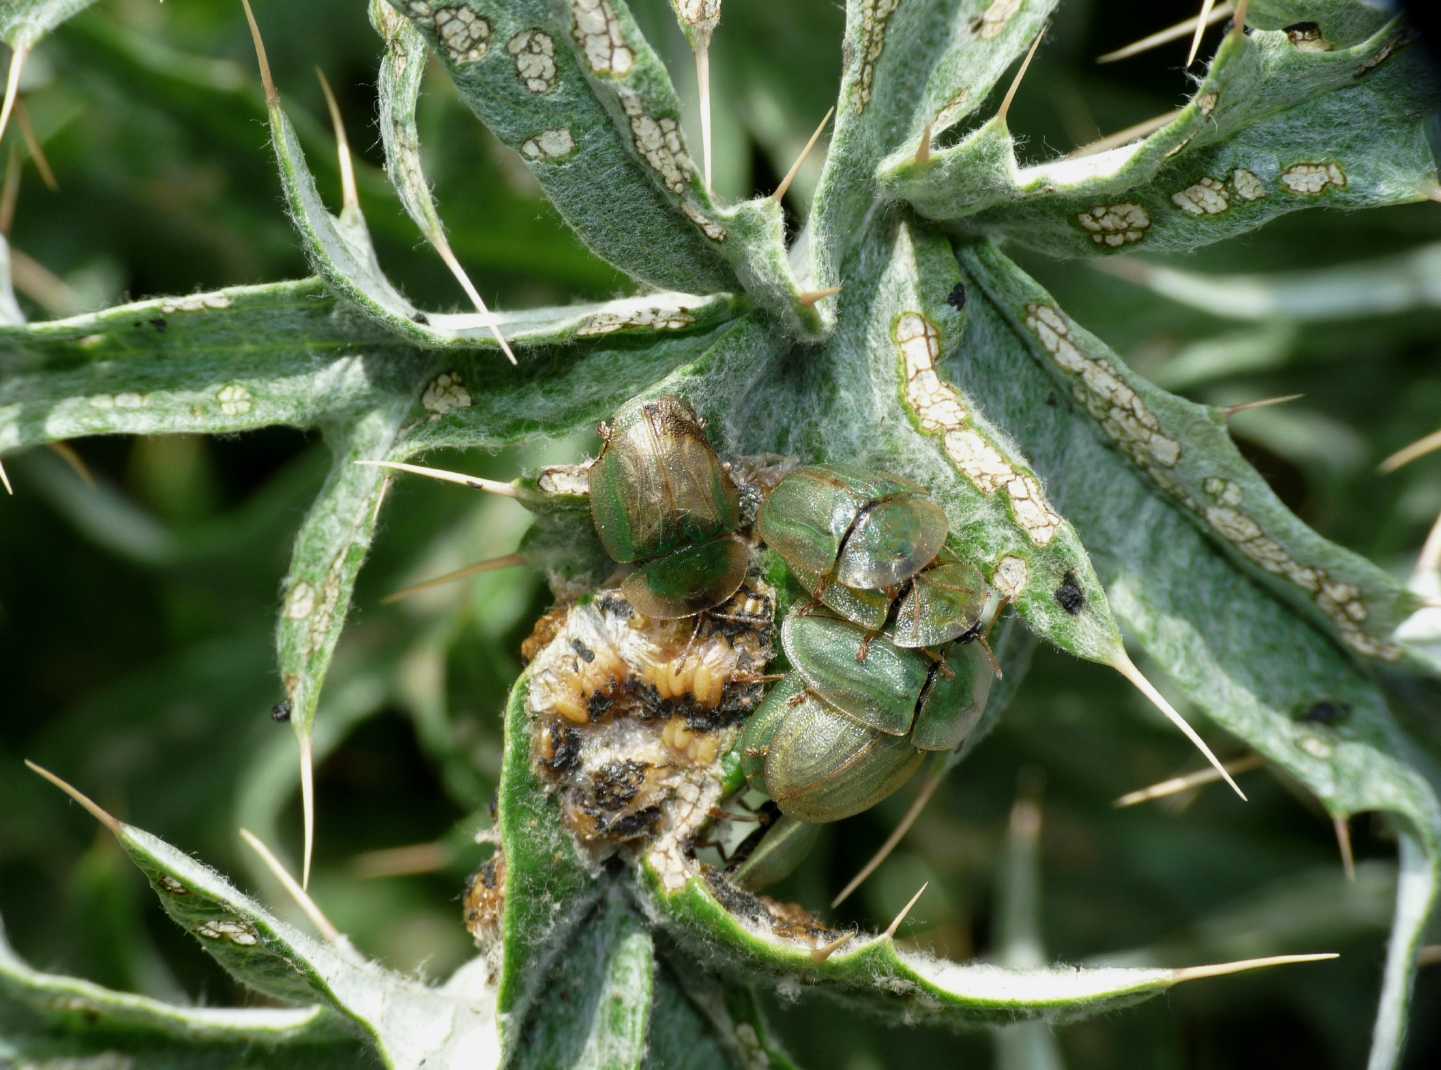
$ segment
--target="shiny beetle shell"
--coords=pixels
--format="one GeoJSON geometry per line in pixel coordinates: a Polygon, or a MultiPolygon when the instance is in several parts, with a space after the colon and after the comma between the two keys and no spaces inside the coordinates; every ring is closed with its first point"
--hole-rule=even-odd
{"type": "Polygon", "coordinates": [[[850,588],[872,591],[897,586],[925,567],[941,549],[949,526],[943,510],[916,484],[843,466],[812,466],[799,468],[787,475],[770,493],[758,516],[757,530],[763,540],[793,567],[802,584],[839,583],[850,588]]]}
{"type": "Polygon", "coordinates": [[[606,443],[587,476],[592,518],[605,549],[616,562],[631,563],[652,559],[681,548],[702,543],[735,530],[739,523],[738,491],[705,436],[703,424],[684,399],[668,396],[626,405],[602,431],[606,443]]]}
{"type": "Polygon", "coordinates": [[[868,637],[851,624],[831,618],[791,614],[782,625],[782,644],[794,670],[775,686],[749,720],[741,742],[741,767],[753,787],[766,791],[786,815],[810,823],[834,821],[866,810],[902,786],[918,767],[926,752],[956,749],[972,731],[983,712],[993,676],[980,645],[952,643],[938,660],[875,637],[867,644],[865,661],[856,659],[868,637]]]}

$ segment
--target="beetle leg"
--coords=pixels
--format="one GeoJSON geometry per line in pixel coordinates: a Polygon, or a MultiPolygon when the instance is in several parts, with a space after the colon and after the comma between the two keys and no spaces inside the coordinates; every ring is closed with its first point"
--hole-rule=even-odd
{"type": "Polygon", "coordinates": [[[859,663],[864,663],[868,656],[870,644],[882,633],[879,629],[864,634],[854,659],[859,663]]]}
{"type": "Polygon", "coordinates": [[[950,679],[954,678],[954,671],[950,669],[943,655],[936,651],[930,648],[920,648],[919,652],[932,661],[935,665],[938,672],[946,678],[950,679]]]}
{"type": "Polygon", "coordinates": [[[751,684],[776,682],[784,678],[786,674],[782,673],[766,674],[736,673],[731,675],[730,680],[732,682],[751,684]]]}
{"type": "Polygon", "coordinates": [[[980,647],[988,660],[997,679],[1001,679],[1003,676],[1002,668],[998,660],[995,656],[985,636],[978,636],[975,641],[980,647]]]}

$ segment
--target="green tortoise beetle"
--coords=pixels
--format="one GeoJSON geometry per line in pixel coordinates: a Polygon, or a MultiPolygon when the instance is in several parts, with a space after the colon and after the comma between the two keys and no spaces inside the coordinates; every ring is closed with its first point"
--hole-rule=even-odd
{"type": "Polygon", "coordinates": [[[693,615],[725,602],[739,587],[749,564],[745,545],[734,533],[740,524],[738,491],[705,435],[703,423],[686,401],[674,396],[631,402],[599,429],[605,445],[586,475],[591,513],[598,536],[612,560],[637,567],[621,584],[621,591],[641,613],[664,620],[693,615]]]}
{"type": "Polygon", "coordinates": [[[782,624],[782,645],[793,670],[770,691],[748,721],[739,745],[741,766],[751,787],[766,792],[786,816],[811,824],[835,821],[866,810],[900,788],[916,772],[927,753],[955,750],[972,730],[982,714],[994,675],[987,657],[978,643],[951,643],[938,655],[901,647],[884,638],[874,641],[853,624],[830,616],[791,613],[782,624]]]}
{"type": "Polygon", "coordinates": [[[755,529],[768,546],[782,558],[801,585],[818,601],[847,620],[877,633],[893,620],[890,641],[907,648],[938,646],[948,641],[978,637],[982,622],[996,615],[1000,599],[978,567],[964,559],[958,540],[948,534],[948,521],[940,506],[915,484],[890,476],[879,476],[848,467],[810,466],[793,470],[772,489],[760,511],[755,529]]]}
{"type": "Polygon", "coordinates": [[[858,590],[881,590],[898,586],[932,561],[943,546],[949,525],[942,509],[920,487],[909,482],[847,466],[805,466],[788,473],[768,494],[757,519],[757,531],[763,541],[784,559],[807,589],[818,595],[834,582],[858,590]]]}
{"type": "MultiPolygon", "coordinates": [[[[547,491],[547,476],[565,469],[549,469],[539,481],[528,479],[505,483],[400,462],[362,461],[553,507],[586,498],[597,537],[609,560],[629,568],[618,586],[639,613],[662,620],[691,616],[724,603],[740,588],[750,562],[746,544],[734,533],[740,526],[739,492],[705,435],[703,422],[682,398],[665,396],[656,399],[631,401],[599,428],[604,444],[600,456],[586,468],[561,480],[565,486],[547,491]]],[[[392,599],[482,571],[531,562],[531,554],[522,552],[470,566],[397,592],[392,599]]]]}

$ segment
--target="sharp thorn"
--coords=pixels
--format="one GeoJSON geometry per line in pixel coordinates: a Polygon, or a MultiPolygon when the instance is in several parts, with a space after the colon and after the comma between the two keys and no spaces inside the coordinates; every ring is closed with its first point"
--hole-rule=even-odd
{"type": "Polygon", "coordinates": [[[15,106],[15,116],[28,151],[45,186],[52,192],[58,192],[59,188],[57,180],[30,119],[23,100],[17,99],[15,106]]]}
{"type": "Polygon", "coordinates": [[[313,854],[315,817],[314,808],[314,779],[312,738],[307,729],[306,734],[299,737],[300,774],[303,826],[303,855],[301,889],[308,889],[308,885],[313,854]]]}
{"type": "Polygon", "coordinates": [[[418,593],[464,579],[470,576],[528,564],[526,558],[520,552],[475,563],[398,590],[382,598],[382,604],[392,604],[418,593]]]}
{"type": "Polygon", "coordinates": [[[518,364],[514,353],[495,319],[454,253],[443,233],[437,230],[428,236],[437,253],[450,271],[476,309],[481,314],[504,355],[513,366],[518,364]]]}
{"type": "Polygon", "coordinates": [[[1195,60],[1214,4],[1214,0],[1202,0],[1202,5],[1200,13],[1196,20],[1195,28],[1185,67],[1190,67],[1195,60]]]}
{"type": "Polygon", "coordinates": [[[893,939],[903,921],[927,889],[929,881],[922,884],[918,890],[891,922],[882,935],[882,939],[893,939]]]}
{"type": "Polygon", "coordinates": [[[1441,429],[1428,434],[1390,455],[1378,465],[1378,471],[1384,474],[1389,474],[1422,457],[1441,449],[1441,429]]]}
{"type": "Polygon", "coordinates": [[[64,460],[65,462],[91,490],[97,486],[95,477],[77,451],[65,441],[56,441],[48,444],[49,448],[64,460]]]}
{"type": "Polygon", "coordinates": [[[712,189],[712,135],[710,101],[710,72],[708,42],[696,48],[694,52],[696,71],[703,157],[703,179],[706,192],[710,193],[712,189]]]}
{"type": "Polygon", "coordinates": [[[1236,0],[1235,11],[1231,32],[1232,36],[1238,38],[1244,35],[1246,21],[1250,0],[1236,0]]]}
{"type": "Polygon", "coordinates": [[[13,496],[14,494],[13,487],[9,479],[8,475],[2,462],[0,462],[0,483],[4,488],[7,494],[13,496]]]}
{"type": "Polygon", "coordinates": [[[239,835],[259,856],[268,869],[328,943],[339,943],[342,939],[341,935],[308,894],[296,881],[264,843],[247,829],[240,828],[239,835]]]}
{"type": "Polygon", "coordinates": [[[1144,676],[1122,649],[1111,665],[1130,682],[1196,747],[1231,788],[1244,802],[1247,798],[1229,773],[1199,735],[1144,676]]]}
{"type": "Polygon", "coordinates": [[[917,165],[923,165],[931,159],[931,142],[933,134],[933,121],[928,121],[924,126],[913,161],[917,165]]]}
{"type": "MultiPolygon", "coordinates": [[[[1191,17],[1123,47],[1098,57],[1096,62],[1103,64],[1126,59],[1182,37],[1194,30],[1199,22],[1198,17],[1191,17]]],[[[1217,6],[1210,14],[1210,24],[1222,21],[1231,15],[1234,9],[1233,3],[1228,2],[1217,6]]]]}
{"type": "Polygon", "coordinates": [[[812,961],[818,964],[826,961],[838,950],[852,939],[854,934],[850,932],[845,932],[829,943],[813,949],[810,954],[812,961]]]}
{"type": "Polygon", "coordinates": [[[997,114],[997,119],[1001,124],[1005,123],[1011,105],[1032,60],[1049,26],[1043,26],[1036,36],[1029,48],[1021,65],[1007,90],[997,114]]]}
{"type": "Polygon", "coordinates": [[[9,152],[4,178],[3,189],[0,189],[0,233],[8,237],[13,227],[22,174],[17,150],[12,146],[9,152]]]}
{"type": "Polygon", "coordinates": [[[272,77],[262,37],[249,0],[241,0],[256,54],[261,78],[268,106],[277,107],[279,103],[279,95],[272,77]]]}
{"type": "Polygon", "coordinates": [[[1224,417],[1228,421],[1241,413],[1272,406],[1288,403],[1304,398],[1306,394],[1296,393],[1294,394],[1284,395],[1223,407],[1221,411],[1224,417]]]}
{"type": "Polygon", "coordinates": [[[75,787],[43,767],[25,758],[24,764],[32,771],[59,789],[79,804],[92,816],[113,834],[118,836],[122,829],[122,823],[75,787]]]}
{"type": "Polygon", "coordinates": [[[0,105],[0,139],[4,136],[11,113],[18,98],[18,88],[23,67],[28,54],[28,48],[23,45],[13,48],[8,72],[3,105],[0,105]]]}
{"type": "Polygon", "coordinates": [[[1167,125],[1181,115],[1183,108],[1156,116],[1086,144],[1068,153],[1063,159],[1074,159],[1096,154],[1127,144],[1144,137],[1167,125]]]}
{"type": "Polygon", "coordinates": [[[803,292],[797,296],[798,303],[807,307],[812,306],[822,300],[840,293],[841,287],[833,287],[815,291],[803,292]]]}
{"type": "Polygon", "coordinates": [[[444,843],[430,842],[393,848],[368,851],[356,856],[351,865],[352,872],[361,879],[370,879],[427,874],[442,870],[450,859],[444,843]]]}
{"type": "Polygon", "coordinates": [[[831,901],[831,908],[836,908],[858,889],[871,874],[875,872],[900,843],[918,818],[944,778],[946,770],[942,765],[926,781],[906,812],[886,840],[851,880],[831,901]]]}
{"type": "Polygon", "coordinates": [[[1417,577],[1429,576],[1433,573],[1441,571],[1441,515],[1439,515],[1430,530],[1419,555],[1413,575],[1417,577]]]}
{"type": "Polygon", "coordinates": [[[1352,842],[1348,820],[1346,816],[1338,816],[1333,818],[1333,826],[1343,867],[1347,880],[1354,883],[1356,876],[1356,870],[1352,842]]]}
{"type": "Polygon", "coordinates": [[[1199,979],[1216,977],[1276,966],[1329,960],[1339,958],[1339,953],[1318,953],[1316,954],[1280,955],[1216,964],[1179,968],[1172,971],[1171,983],[1176,984],[1199,979]]]}
{"type": "MultiPolygon", "coordinates": [[[[1209,767],[1189,774],[1174,777],[1120,796],[1112,803],[1115,808],[1126,808],[1157,799],[1171,796],[1220,780],[1221,776],[1217,770],[1209,767]]],[[[1233,775],[1238,775],[1264,766],[1264,760],[1260,755],[1252,754],[1225,764],[1224,769],[1233,775]]]]}
{"type": "Polygon", "coordinates": [[[414,464],[379,460],[362,459],[353,462],[357,464],[388,468],[437,480],[449,482],[485,492],[507,497],[515,498],[519,497],[519,492],[512,484],[414,464]]]}
{"type": "Polygon", "coordinates": [[[332,124],[337,149],[338,165],[342,187],[342,216],[349,218],[360,218],[361,212],[351,153],[337,99],[323,70],[317,66],[315,71],[323,93],[332,124]]]}
{"type": "Polygon", "coordinates": [[[834,112],[833,106],[826,113],[797,158],[771,196],[772,200],[778,204],[782,201],[798,174],[802,166],[830,120],[834,112]]]}

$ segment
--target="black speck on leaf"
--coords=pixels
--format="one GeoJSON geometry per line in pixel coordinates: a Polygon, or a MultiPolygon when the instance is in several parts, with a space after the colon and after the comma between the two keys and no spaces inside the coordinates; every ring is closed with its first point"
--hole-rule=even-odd
{"type": "Polygon", "coordinates": [[[957,311],[963,310],[966,304],[967,298],[967,292],[963,283],[957,283],[946,298],[946,302],[957,311]]]}
{"type": "Polygon", "coordinates": [[[1054,593],[1056,601],[1068,614],[1075,616],[1081,611],[1085,604],[1085,595],[1076,580],[1074,573],[1068,571],[1054,593]]]}

